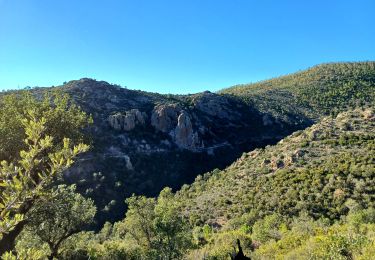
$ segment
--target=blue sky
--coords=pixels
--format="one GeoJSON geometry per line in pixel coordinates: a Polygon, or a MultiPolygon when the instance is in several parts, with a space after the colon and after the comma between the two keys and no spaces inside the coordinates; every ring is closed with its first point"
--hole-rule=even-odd
{"type": "Polygon", "coordinates": [[[65,81],[87,77],[119,84],[129,88],[164,93],[192,93],[205,90],[213,91],[236,84],[252,82],[293,72],[324,62],[375,60],[375,0],[316,0],[312,1],[286,0],[131,0],[0,0],[0,89],[16,88],[28,86],[44,86],[59,85],[65,81]]]}

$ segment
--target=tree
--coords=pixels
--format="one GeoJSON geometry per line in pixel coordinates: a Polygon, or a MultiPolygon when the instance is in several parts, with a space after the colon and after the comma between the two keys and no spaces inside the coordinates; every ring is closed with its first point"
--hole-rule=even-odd
{"type": "Polygon", "coordinates": [[[189,249],[192,245],[192,234],[190,229],[185,220],[180,215],[179,209],[173,201],[173,194],[171,188],[164,188],[161,192],[157,200],[157,203],[154,210],[155,212],[154,226],[156,235],[155,246],[158,250],[159,254],[164,256],[164,259],[180,259],[188,248],[189,249]]]}
{"type": "Polygon", "coordinates": [[[42,242],[47,243],[50,250],[49,259],[57,258],[59,255],[59,250],[62,243],[71,236],[80,232],[87,226],[92,223],[96,212],[96,208],[93,201],[85,198],[81,195],[75,192],[76,187],[74,185],[70,186],[61,185],[54,189],[49,196],[45,196],[36,201],[35,205],[30,211],[28,215],[28,223],[25,229],[35,236],[37,236],[42,242]]]}
{"type": "Polygon", "coordinates": [[[130,235],[141,248],[145,251],[149,258],[164,259],[177,259],[181,258],[184,252],[192,246],[192,236],[191,231],[186,221],[180,216],[178,208],[173,201],[173,195],[170,188],[165,188],[160,194],[157,200],[151,198],[147,198],[143,196],[134,196],[126,200],[129,207],[124,220],[125,232],[130,235]]]}
{"type": "Polygon", "coordinates": [[[78,122],[90,122],[89,117],[76,106],[71,104],[66,96],[56,94],[54,99],[49,98],[39,101],[26,93],[19,101],[14,95],[3,97],[0,102],[6,106],[0,110],[0,138],[6,138],[2,135],[9,133],[6,140],[0,142],[1,158],[5,158],[0,165],[0,255],[14,248],[15,240],[24,227],[27,221],[24,216],[33,206],[36,199],[43,197],[55,178],[72,165],[74,158],[78,155],[88,150],[89,146],[78,142],[79,138],[79,130],[87,124],[81,126],[76,129],[70,128],[78,122]],[[3,111],[13,112],[15,122],[11,122],[9,115],[3,111]],[[72,137],[73,141],[62,136],[65,130],[68,137],[72,137]],[[48,107],[46,101],[49,100],[48,107]]]}
{"type": "Polygon", "coordinates": [[[144,248],[152,248],[153,240],[155,236],[155,231],[153,225],[153,221],[155,217],[154,209],[156,203],[155,199],[151,198],[147,198],[144,196],[133,196],[125,200],[128,205],[128,208],[124,222],[126,232],[130,234],[136,240],[137,244],[144,248]]]}
{"type": "Polygon", "coordinates": [[[253,229],[253,237],[257,242],[264,243],[272,239],[276,240],[280,239],[281,235],[280,234],[279,228],[282,223],[281,215],[280,217],[277,213],[270,215],[267,216],[263,219],[259,220],[254,224],[253,229]]]}
{"type": "Polygon", "coordinates": [[[53,142],[54,146],[52,148],[57,149],[61,148],[64,138],[69,138],[74,145],[81,143],[88,143],[89,141],[85,134],[82,130],[92,123],[92,118],[80,109],[72,100],[67,93],[65,94],[58,90],[47,91],[43,94],[36,94],[29,91],[22,91],[12,94],[0,96],[0,161],[13,161],[20,158],[20,151],[28,148],[23,139],[27,138],[24,126],[22,122],[25,118],[29,118],[29,112],[33,111],[34,116],[39,122],[43,117],[45,120],[45,125],[44,134],[53,137],[53,142]]]}

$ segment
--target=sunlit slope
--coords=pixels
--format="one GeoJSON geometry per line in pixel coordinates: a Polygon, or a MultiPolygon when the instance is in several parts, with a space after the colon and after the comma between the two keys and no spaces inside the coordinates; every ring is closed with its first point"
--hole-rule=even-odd
{"type": "Polygon", "coordinates": [[[303,211],[316,218],[325,217],[332,219],[337,219],[348,212],[348,203],[354,200],[365,208],[375,205],[375,115],[373,109],[367,108],[341,113],[336,117],[327,117],[320,122],[302,131],[298,131],[281,141],[276,145],[246,153],[228,168],[222,171],[217,170],[202,176],[198,176],[192,186],[185,186],[177,193],[176,197],[182,204],[183,211],[194,223],[199,224],[207,223],[216,226],[222,226],[229,222],[238,221],[242,223],[244,218],[250,223],[262,216],[278,212],[284,216],[297,216],[303,211]]]}
{"type": "Polygon", "coordinates": [[[333,63],[318,65],[303,71],[280,77],[251,84],[239,85],[223,90],[220,92],[237,96],[256,107],[262,111],[267,112],[281,119],[286,119],[287,116],[296,115],[306,116],[314,119],[326,114],[365,104],[370,104],[375,102],[375,62],[371,61],[367,62],[333,63]]]}

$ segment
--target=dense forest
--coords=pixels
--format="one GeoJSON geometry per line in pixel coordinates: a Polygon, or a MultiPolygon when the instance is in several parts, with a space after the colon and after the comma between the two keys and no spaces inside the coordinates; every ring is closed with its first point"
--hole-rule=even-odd
{"type": "MultiPolygon", "coordinates": [[[[175,96],[147,95],[154,99],[178,101],[186,106],[185,111],[193,111],[192,104],[198,107],[196,99],[202,99],[229,97],[224,106],[237,106],[240,110],[253,109],[246,116],[257,118],[254,122],[272,121],[285,136],[275,144],[248,150],[228,167],[214,170],[196,177],[193,183],[163,189],[158,196],[148,196],[139,192],[118,202],[119,195],[112,190],[104,195],[117,197],[107,203],[107,207],[127,209],[119,221],[109,217],[103,226],[97,224],[105,218],[102,205],[97,203],[100,192],[93,196],[86,192],[88,183],[79,178],[77,183],[68,182],[64,174],[82,174],[73,166],[78,164],[97,146],[94,129],[100,111],[86,111],[80,106],[86,101],[74,99],[73,93],[60,88],[28,90],[2,94],[0,100],[0,251],[3,259],[229,259],[237,253],[236,240],[240,241],[245,254],[253,259],[373,259],[375,252],[375,113],[374,109],[375,77],[375,62],[359,63],[323,64],[298,73],[253,84],[237,86],[222,91],[216,96],[205,94],[175,96]],[[289,133],[306,125],[310,127],[289,133]],[[98,222],[97,214],[102,216],[98,222]]],[[[234,121],[241,117],[228,117],[215,114],[216,121],[234,121]]],[[[95,178],[105,182],[110,176],[92,172],[95,178]]],[[[264,128],[253,127],[240,132],[242,137],[250,129],[256,134],[264,128]]],[[[125,92],[137,95],[137,100],[146,99],[138,92],[125,92]]],[[[144,127],[143,136],[152,135],[144,127]]],[[[121,167],[130,168],[126,159],[121,167]]],[[[154,168],[164,162],[154,161],[154,168]]],[[[117,138],[123,133],[115,132],[117,138]]],[[[265,122],[263,127],[271,127],[265,122]]],[[[67,83],[68,88],[75,84],[67,83]]],[[[178,147],[183,151],[187,147],[178,147]]]]}

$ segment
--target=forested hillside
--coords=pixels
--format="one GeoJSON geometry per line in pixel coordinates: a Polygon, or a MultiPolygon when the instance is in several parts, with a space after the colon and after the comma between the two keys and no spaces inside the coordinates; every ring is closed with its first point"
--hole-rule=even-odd
{"type": "Polygon", "coordinates": [[[282,140],[278,144],[246,153],[228,168],[223,171],[214,171],[203,176],[199,176],[191,186],[185,186],[176,195],[177,204],[181,207],[184,216],[195,226],[202,226],[202,236],[207,233],[209,238],[204,248],[191,252],[190,257],[209,257],[222,259],[231,249],[222,241],[234,241],[236,237],[248,242],[247,251],[256,259],[353,259],[373,259],[375,240],[373,233],[375,226],[375,192],[374,188],[375,166],[375,114],[373,108],[365,108],[341,113],[334,117],[328,117],[303,131],[298,131],[282,140]]]}

